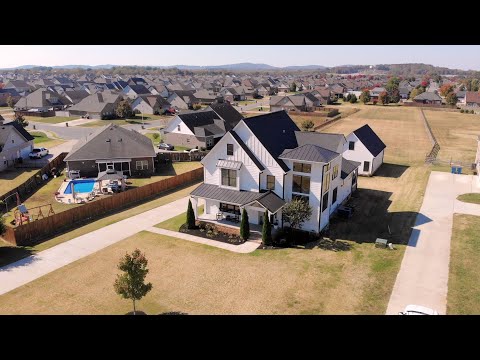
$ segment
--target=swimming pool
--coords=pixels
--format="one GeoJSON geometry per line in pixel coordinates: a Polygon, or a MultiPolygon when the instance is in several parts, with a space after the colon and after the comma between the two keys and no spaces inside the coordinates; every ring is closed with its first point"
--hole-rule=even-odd
{"type": "Polygon", "coordinates": [[[64,194],[72,194],[72,182],[74,189],[75,193],[88,193],[92,192],[96,180],[92,179],[87,179],[83,180],[74,180],[70,181],[66,188],[64,192],[64,194]]]}

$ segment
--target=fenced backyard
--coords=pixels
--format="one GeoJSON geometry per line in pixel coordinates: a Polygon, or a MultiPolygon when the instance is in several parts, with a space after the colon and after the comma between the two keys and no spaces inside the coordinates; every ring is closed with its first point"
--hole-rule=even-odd
{"type": "Polygon", "coordinates": [[[8,226],[6,232],[2,237],[7,241],[12,244],[21,246],[34,244],[53,234],[61,232],[76,226],[80,223],[84,223],[95,220],[111,212],[120,210],[155,196],[163,192],[174,189],[181,186],[199,181],[203,178],[203,168],[198,168],[188,172],[120,193],[109,196],[90,203],[61,212],[14,228],[8,226]]]}

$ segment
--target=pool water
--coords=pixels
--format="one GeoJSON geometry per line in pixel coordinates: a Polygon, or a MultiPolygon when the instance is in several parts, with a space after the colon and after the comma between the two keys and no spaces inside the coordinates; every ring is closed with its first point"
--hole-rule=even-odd
{"type": "Polygon", "coordinates": [[[88,193],[92,192],[93,188],[96,181],[87,179],[85,180],[74,180],[70,181],[66,188],[64,192],[64,194],[72,194],[72,182],[73,184],[75,193],[88,193]]]}

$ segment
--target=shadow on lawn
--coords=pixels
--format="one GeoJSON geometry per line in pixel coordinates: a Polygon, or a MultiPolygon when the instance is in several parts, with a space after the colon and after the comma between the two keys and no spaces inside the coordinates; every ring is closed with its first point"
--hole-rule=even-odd
{"type": "MultiPolygon", "coordinates": [[[[2,267],[20,260],[26,259],[20,263],[16,267],[28,265],[35,261],[36,261],[35,257],[26,258],[35,253],[30,248],[26,247],[3,246],[5,247],[0,247],[0,266],[2,267]]],[[[4,271],[1,267],[0,272],[4,271]]]]}
{"type": "Polygon", "coordinates": [[[383,163],[380,167],[375,173],[375,177],[400,178],[403,174],[409,167],[409,166],[400,165],[387,163],[383,163]]]}
{"type": "MultiPolygon", "coordinates": [[[[418,212],[389,212],[388,209],[391,204],[390,198],[393,193],[383,191],[367,189],[358,189],[352,196],[346,205],[354,207],[355,211],[350,219],[342,219],[337,216],[333,216],[330,223],[330,229],[328,234],[331,240],[347,240],[354,241],[358,243],[374,243],[377,238],[383,238],[395,244],[407,244],[411,235],[413,226],[422,225],[432,220],[421,214],[416,222],[418,212]]],[[[416,246],[416,241],[412,241],[408,246],[416,246]]],[[[415,229],[415,233],[420,231],[415,229]]]]}

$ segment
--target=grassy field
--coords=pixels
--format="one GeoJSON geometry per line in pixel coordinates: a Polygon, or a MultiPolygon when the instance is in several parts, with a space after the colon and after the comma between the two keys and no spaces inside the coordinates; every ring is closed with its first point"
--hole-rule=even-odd
{"type": "Polygon", "coordinates": [[[148,178],[128,178],[129,185],[136,187],[143,186],[157,181],[177,175],[193,170],[197,168],[202,167],[201,163],[197,161],[190,162],[175,162],[172,164],[165,165],[161,165],[161,170],[154,175],[148,178]]]}
{"type": "Polygon", "coordinates": [[[143,124],[148,127],[150,121],[158,120],[162,120],[166,123],[173,118],[172,116],[160,115],[150,115],[144,114],[142,122],[142,116],[138,115],[127,119],[101,120],[94,121],[80,125],[80,126],[85,127],[90,127],[103,126],[107,124],[111,123],[119,125],[140,124],[144,123],[143,124]]]}
{"type": "Polygon", "coordinates": [[[480,231],[480,217],[471,215],[455,214],[453,224],[451,247],[450,270],[448,284],[447,309],[447,314],[468,315],[476,315],[480,314],[480,288],[478,285],[480,282],[480,239],[478,235],[480,231]]]}
{"type": "Polygon", "coordinates": [[[446,161],[452,160],[457,161],[464,162],[469,164],[474,162],[477,148],[477,139],[480,133],[480,115],[464,114],[455,112],[424,110],[425,115],[440,146],[440,151],[437,158],[446,161]]]}
{"type": "Polygon", "coordinates": [[[387,146],[385,153],[385,162],[403,165],[419,165],[424,163],[425,155],[430,151],[432,146],[429,140],[418,109],[405,107],[395,107],[365,106],[358,112],[353,114],[346,118],[332,124],[321,129],[322,132],[348,134],[354,130],[366,124],[368,124],[378,135],[387,146]]]}
{"type": "Polygon", "coordinates": [[[467,194],[463,194],[458,196],[457,198],[459,201],[476,204],[480,204],[480,194],[476,193],[469,193],[467,194]]]}
{"type": "Polygon", "coordinates": [[[62,117],[58,116],[50,117],[42,117],[26,116],[25,119],[30,122],[37,122],[42,123],[55,124],[70,121],[75,120],[79,118],[78,116],[68,117],[62,117]]]}
{"type": "Polygon", "coordinates": [[[48,149],[59,145],[65,142],[64,140],[58,139],[54,139],[47,136],[44,132],[38,131],[31,131],[29,132],[34,138],[34,145],[44,147],[48,149]]]}
{"type": "Polygon", "coordinates": [[[179,199],[188,195],[198,184],[193,185],[177,189],[173,191],[163,193],[147,202],[113,214],[105,217],[93,222],[79,227],[75,229],[53,237],[37,245],[29,247],[18,247],[12,246],[8,243],[0,239],[0,267],[21,259],[27,256],[47,249],[80,236],[117,222],[171,202],[179,199]]]}
{"type": "MultiPolygon", "coordinates": [[[[186,212],[160,223],[155,225],[155,227],[161,228],[173,231],[179,231],[180,227],[184,224],[186,223],[187,214],[186,212]]],[[[204,207],[203,205],[198,207],[198,215],[204,214],[203,213],[204,207]]]]}
{"type": "Polygon", "coordinates": [[[145,231],[64,267],[0,297],[0,314],[124,314],[131,311],[131,302],[122,299],[113,291],[113,283],[118,272],[116,266],[121,256],[137,247],[147,255],[150,271],[146,279],[153,283],[153,290],[139,303],[137,308],[150,314],[178,311],[192,314],[382,314],[385,308],[383,296],[390,291],[379,285],[394,280],[401,259],[396,252],[376,249],[370,244],[355,245],[351,251],[335,252],[314,248],[309,250],[289,249],[269,251],[258,250],[250,254],[239,254],[146,232],[145,231]]]}
{"type": "Polygon", "coordinates": [[[21,168],[17,169],[13,168],[8,168],[0,173],[0,195],[1,195],[17,187],[23,183],[28,179],[34,175],[39,169],[27,169],[21,168]]]}

